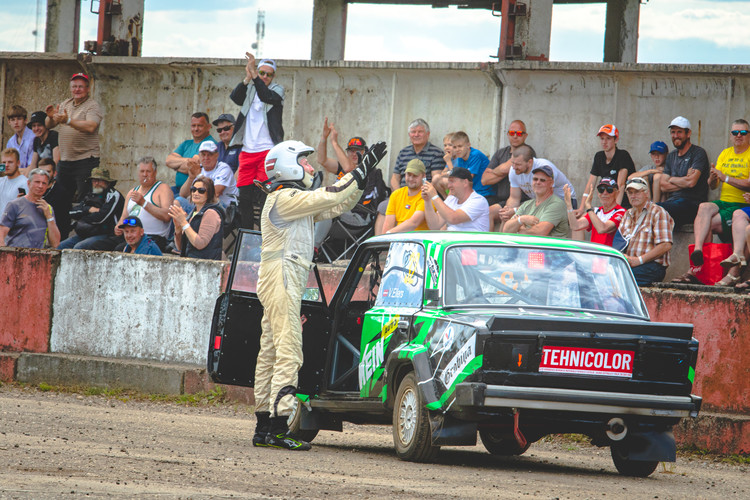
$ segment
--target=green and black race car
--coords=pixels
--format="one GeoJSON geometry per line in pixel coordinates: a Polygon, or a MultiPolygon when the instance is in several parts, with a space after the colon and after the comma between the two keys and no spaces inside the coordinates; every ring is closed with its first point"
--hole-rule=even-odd
{"type": "MultiPolygon", "coordinates": [[[[503,455],[521,454],[535,441],[551,433],[580,433],[589,436],[595,445],[610,447],[615,467],[623,474],[648,477],[660,461],[675,461],[676,448],[671,428],[683,417],[697,417],[702,398],[691,394],[699,344],[692,336],[692,325],[652,323],[628,265],[621,253],[606,246],[568,240],[492,233],[416,232],[374,237],[359,246],[329,303],[325,299],[317,268],[312,272],[303,304],[304,364],[300,372],[297,409],[289,424],[303,440],[312,440],[320,430],[341,430],[343,420],[360,424],[392,424],[396,454],[404,460],[431,461],[442,446],[475,445],[478,434],[489,453],[503,455]]],[[[216,382],[252,387],[263,312],[254,290],[259,258],[260,234],[242,230],[235,254],[226,292],[217,299],[208,354],[208,371],[216,382]]]]}

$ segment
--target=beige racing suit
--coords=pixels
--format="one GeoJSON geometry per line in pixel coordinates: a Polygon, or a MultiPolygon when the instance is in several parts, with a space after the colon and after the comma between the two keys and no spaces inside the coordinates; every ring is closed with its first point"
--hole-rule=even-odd
{"type": "Polygon", "coordinates": [[[294,394],[298,381],[298,372],[303,362],[302,339],[302,328],[300,316],[302,296],[305,290],[313,258],[314,222],[332,218],[350,210],[355,206],[362,193],[352,175],[348,173],[332,186],[307,191],[294,188],[282,188],[268,195],[261,216],[261,231],[263,235],[257,293],[264,308],[260,345],[255,374],[255,390],[256,412],[270,411],[272,417],[289,415],[293,408],[294,394]]]}

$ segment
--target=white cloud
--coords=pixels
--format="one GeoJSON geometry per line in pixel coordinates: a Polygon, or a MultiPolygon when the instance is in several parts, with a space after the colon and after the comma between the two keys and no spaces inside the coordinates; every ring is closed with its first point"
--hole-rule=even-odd
{"type": "Polygon", "coordinates": [[[640,37],[661,40],[686,40],[707,42],[723,47],[750,47],[750,27],[750,1],[733,1],[729,2],[715,1],[710,2],[694,0],[661,0],[641,6],[640,29],[640,37]]]}

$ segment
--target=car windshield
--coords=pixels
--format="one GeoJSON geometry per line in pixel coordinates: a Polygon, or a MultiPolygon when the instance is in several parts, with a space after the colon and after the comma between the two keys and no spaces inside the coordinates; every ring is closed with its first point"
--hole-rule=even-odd
{"type": "Polygon", "coordinates": [[[447,249],[443,274],[445,306],[467,305],[524,307],[531,306],[603,311],[647,317],[647,313],[627,265],[623,260],[607,255],[554,249],[490,246],[458,246],[447,249]]]}

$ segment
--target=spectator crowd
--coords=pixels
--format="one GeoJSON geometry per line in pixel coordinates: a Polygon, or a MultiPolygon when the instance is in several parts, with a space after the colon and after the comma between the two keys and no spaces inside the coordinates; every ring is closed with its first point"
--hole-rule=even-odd
{"type": "MultiPolygon", "coordinates": [[[[692,142],[692,124],[680,115],[666,125],[673,148],[657,137],[648,150],[652,163],[637,170],[631,155],[619,146],[620,132],[614,124],[603,124],[595,134],[601,149],[595,152],[584,191],[578,195],[565,172],[526,143],[529,133],[523,120],[513,120],[507,128],[507,144],[489,156],[472,146],[469,134],[458,130],[444,135],[441,149],[430,141],[430,124],[419,118],[408,124],[409,144],[398,152],[386,183],[379,171],[373,172],[355,209],[338,217],[344,227],[372,228],[374,234],[427,230],[494,231],[585,240],[612,246],[623,252],[640,286],[663,280],[671,260],[675,228],[693,223],[694,235],[689,271],[673,281],[696,284],[714,236],[733,247],[721,264],[727,274],[716,285],[750,288],[741,278],[747,264],[750,235],[750,125],[745,119],[734,120],[729,131],[730,144],[712,164],[706,151],[692,142]],[[718,199],[709,202],[710,191],[720,189],[718,199]]],[[[277,62],[246,54],[245,75],[228,97],[238,114],[222,113],[213,122],[204,111],[190,116],[190,136],[165,157],[164,164],[176,173],[174,186],[156,180],[159,160],[149,156],[138,159],[134,170],[139,183],[122,194],[106,166],[100,165],[99,129],[104,112],[90,94],[90,76],[79,72],[70,78],[70,98],[30,114],[20,105],[12,105],[6,115],[13,134],[0,154],[0,245],[43,248],[104,250],[157,255],[172,253],[195,258],[223,259],[222,238],[234,227],[257,229],[266,194],[261,187],[266,178],[264,163],[270,148],[284,140],[283,115],[284,88],[275,81],[277,62]],[[210,134],[215,126],[218,140],[210,134]]],[[[324,170],[340,178],[352,170],[368,147],[365,138],[353,135],[342,149],[337,128],[326,117],[316,157],[324,170]],[[328,157],[329,141],[334,154],[328,157]]],[[[336,230],[330,221],[315,226],[315,246],[320,247],[336,230]]]]}

